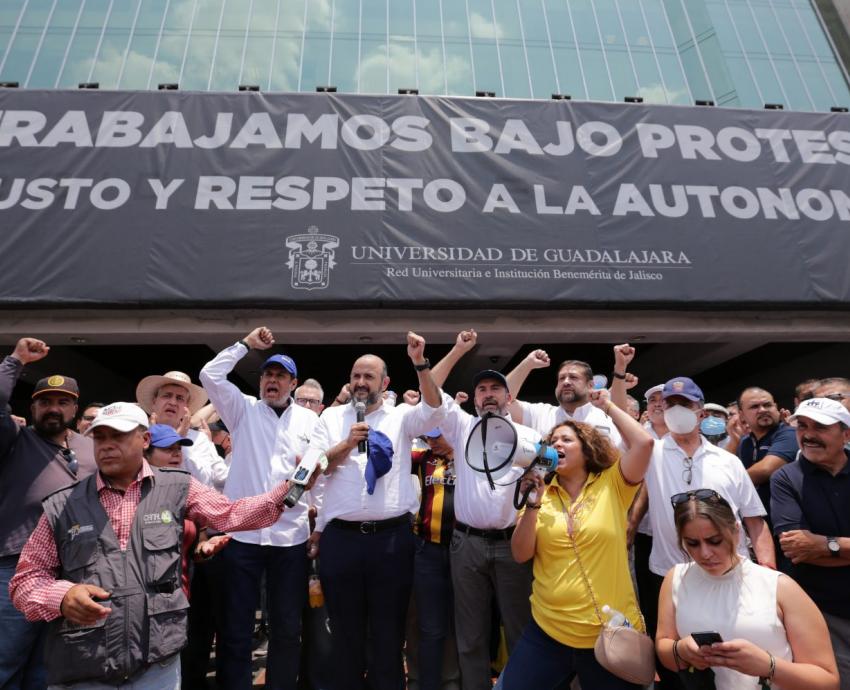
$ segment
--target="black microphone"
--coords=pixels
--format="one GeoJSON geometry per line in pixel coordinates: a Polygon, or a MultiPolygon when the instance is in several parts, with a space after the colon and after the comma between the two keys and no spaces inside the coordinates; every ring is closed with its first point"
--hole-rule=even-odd
{"type": "MultiPolygon", "coordinates": [[[[359,423],[365,421],[366,404],[362,401],[357,401],[354,406],[356,414],[356,421],[359,423]]],[[[366,441],[365,439],[358,442],[358,452],[362,454],[362,453],[366,453],[366,441]]]]}

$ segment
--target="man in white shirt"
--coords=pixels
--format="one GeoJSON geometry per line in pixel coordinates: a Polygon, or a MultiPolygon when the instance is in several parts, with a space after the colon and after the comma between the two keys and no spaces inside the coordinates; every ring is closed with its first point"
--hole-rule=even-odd
{"type": "Polygon", "coordinates": [[[412,518],[419,501],[411,478],[411,453],[412,439],[439,425],[445,412],[440,393],[431,376],[430,364],[424,355],[425,340],[414,333],[407,333],[407,352],[418,375],[422,400],[417,406],[403,405],[395,407],[384,404],[383,395],[389,384],[385,362],[372,354],[356,359],[350,374],[351,403],[326,408],[316,426],[305,463],[315,454],[324,453],[328,464],[313,541],[317,548],[321,539],[320,577],[330,621],[332,641],[332,690],[360,690],[365,669],[371,690],[399,690],[403,685],[402,653],[406,614],[412,588],[414,548],[412,518]],[[356,404],[364,403],[364,421],[357,421],[356,404]],[[367,450],[357,447],[365,442],[367,450]]]}
{"type": "MultiPolygon", "coordinates": [[[[490,687],[490,658],[491,602],[494,594],[498,603],[509,654],[531,618],[529,601],[532,578],[532,562],[516,563],[511,554],[510,541],[515,524],[517,511],[513,503],[516,481],[522,473],[521,468],[512,468],[491,485],[487,475],[472,468],[484,466],[482,457],[467,458],[466,449],[471,432],[479,419],[467,413],[445,394],[448,411],[440,427],[446,440],[456,451],[454,506],[456,520],[450,551],[451,572],[454,595],[456,635],[463,690],[483,690],[490,687]]],[[[505,375],[493,370],[483,370],[473,377],[474,404],[479,417],[487,412],[507,419],[511,397],[505,375]]],[[[442,385],[457,361],[477,343],[477,334],[471,330],[459,333],[454,347],[434,368],[435,383],[442,385]]],[[[540,441],[540,434],[526,427],[523,437],[540,441]]]]}
{"type": "Polygon", "coordinates": [[[179,434],[193,441],[192,445],[183,448],[183,465],[195,479],[208,486],[216,488],[222,484],[227,475],[227,466],[217,452],[213,443],[206,434],[189,426],[190,418],[207,403],[207,395],[202,387],[192,383],[188,375],[179,371],[171,371],[161,376],[147,376],[137,384],[136,397],[139,404],[151,417],[152,423],[165,424],[177,430],[179,434]]]}
{"type": "MultiPolygon", "coordinates": [[[[308,563],[306,542],[309,536],[307,501],[301,500],[292,508],[288,508],[271,527],[259,530],[238,532],[219,556],[223,579],[221,629],[216,649],[218,685],[223,688],[242,690],[252,687],[252,637],[263,572],[266,576],[269,637],[266,688],[295,690],[299,667],[301,616],[307,597],[308,563]]],[[[275,343],[269,328],[260,327],[221,352],[201,370],[200,379],[218,413],[230,432],[233,450],[230,469],[223,493],[232,500],[265,492],[290,477],[295,466],[305,453],[318,418],[314,412],[293,403],[291,395],[297,385],[297,369],[294,361],[286,355],[272,355],[263,363],[260,379],[260,399],[243,393],[226,378],[236,365],[251,349],[266,350],[275,343]]]]}
{"type": "MultiPolygon", "coordinates": [[[[543,350],[538,349],[531,352],[506,376],[513,401],[510,411],[513,420],[535,429],[543,436],[547,435],[553,427],[567,419],[591,424],[607,436],[613,445],[622,449],[622,439],[612,420],[599,408],[589,403],[589,395],[593,387],[593,371],[588,363],[577,360],[566,360],[559,366],[555,391],[559,405],[555,406],[547,403],[531,403],[520,401],[518,397],[523,384],[532,370],[550,366],[549,355],[543,350]]],[[[614,378],[619,381],[625,381],[626,371],[618,371],[615,364],[614,378]]]]}
{"type": "MultiPolygon", "coordinates": [[[[677,539],[671,499],[674,495],[705,488],[714,490],[726,499],[743,524],[742,532],[748,535],[758,562],[770,568],[776,568],[774,545],[765,519],[766,511],[749,476],[736,456],[708,442],[700,433],[699,422],[705,416],[703,392],[693,381],[686,377],[676,377],[666,382],[662,390],[665,424],[670,432],[655,443],[650,466],[645,478],[649,506],[648,511],[653,538],[649,563],[652,592],[641,602],[655,602],[655,606],[644,604],[643,612],[650,632],[654,634],[657,618],[657,601],[664,575],[676,564],[685,561],[686,555],[677,539]]],[[[663,689],[679,687],[676,675],[660,668],[663,689]]],[[[738,543],[741,557],[750,558],[745,538],[738,543]]]]}

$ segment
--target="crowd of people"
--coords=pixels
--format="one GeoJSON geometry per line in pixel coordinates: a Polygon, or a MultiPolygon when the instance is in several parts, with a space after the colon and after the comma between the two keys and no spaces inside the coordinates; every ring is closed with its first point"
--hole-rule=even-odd
{"type": "Polygon", "coordinates": [[[795,389],[794,410],[780,410],[769,390],[749,386],[729,405],[708,401],[696,381],[677,375],[644,390],[645,406],[632,396],[640,382],[629,370],[637,353],[627,344],[614,346],[610,388],[598,381],[588,363],[569,359],[554,369],[546,351],[534,349],[509,373],[486,369],[473,375],[468,393],[442,390],[454,366],[478,344],[475,330],[461,330],[447,356],[431,365],[423,337],[409,331],[406,351],[420,386],[394,399],[386,364],[374,354],[355,359],[348,379],[331,398],[313,377],[302,381],[292,357],[274,353],[274,334],[261,326],[217,354],[194,379],[179,370],[146,377],[119,403],[82,403],[80,384],[65,371],[36,382],[29,411],[8,404],[24,368],[50,356],[47,342],[24,336],[0,364],[0,688],[206,689],[213,648],[217,688],[239,690],[253,686],[252,652],[259,615],[268,633],[265,687],[284,690],[483,690],[494,685],[505,690],[636,688],[637,658],[614,659],[604,651],[604,633],[625,630],[646,644],[657,690],[777,688],[784,690],[850,690],[850,380],[838,377],[800,382],[795,389]],[[257,397],[244,393],[227,377],[250,350],[265,351],[257,397]],[[523,401],[521,388],[536,369],[555,372],[554,403],[523,401]]]}

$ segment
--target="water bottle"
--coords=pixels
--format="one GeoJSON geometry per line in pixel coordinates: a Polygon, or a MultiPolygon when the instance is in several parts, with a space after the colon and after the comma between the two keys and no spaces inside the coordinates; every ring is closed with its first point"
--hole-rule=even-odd
{"type": "Polygon", "coordinates": [[[618,627],[622,626],[627,627],[631,627],[630,623],[624,614],[606,604],[602,608],[602,612],[605,618],[605,625],[609,627],[618,627]]]}
{"type": "Polygon", "coordinates": [[[318,608],[324,605],[324,597],[316,566],[314,560],[308,582],[309,604],[310,608],[318,608]]]}

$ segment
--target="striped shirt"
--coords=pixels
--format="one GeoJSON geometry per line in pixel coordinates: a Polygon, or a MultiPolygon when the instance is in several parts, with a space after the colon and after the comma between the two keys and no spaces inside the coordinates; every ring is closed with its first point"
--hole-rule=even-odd
{"type": "Polygon", "coordinates": [[[454,497],[455,475],[453,458],[433,454],[429,448],[423,449],[414,449],[411,454],[413,471],[419,478],[422,488],[422,497],[416,521],[416,533],[426,541],[441,544],[450,543],[455,521],[454,510],[454,497]]]}

